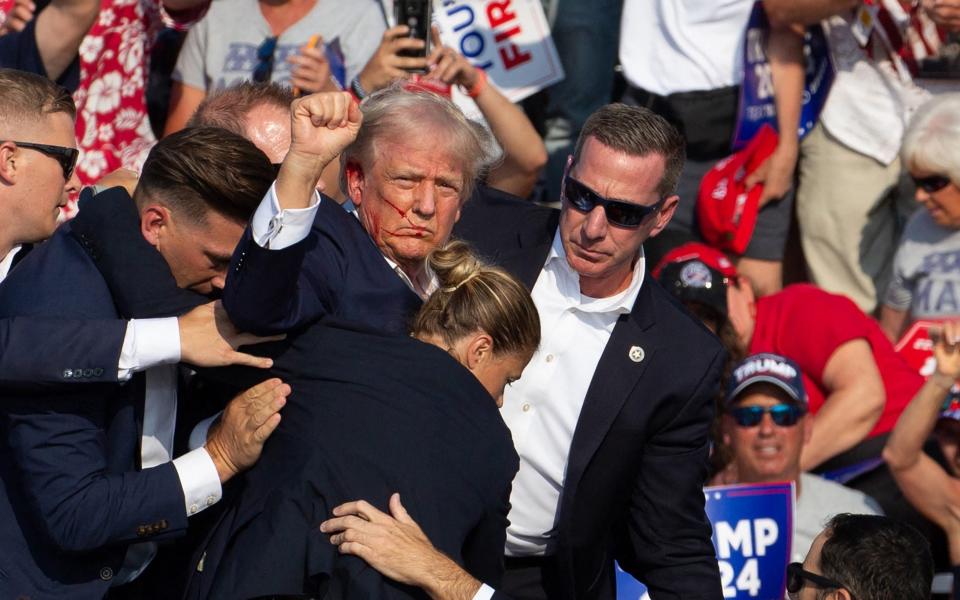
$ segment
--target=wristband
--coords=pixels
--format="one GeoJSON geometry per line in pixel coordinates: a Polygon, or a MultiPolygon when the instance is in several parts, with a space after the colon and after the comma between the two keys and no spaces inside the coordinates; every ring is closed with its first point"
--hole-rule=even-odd
{"type": "Polygon", "coordinates": [[[359,74],[352,79],[350,83],[350,87],[354,94],[357,96],[358,100],[362,100],[367,97],[367,93],[362,86],[360,82],[359,74]]]}
{"type": "Polygon", "coordinates": [[[477,78],[474,84],[468,89],[463,90],[466,94],[466,95],[472,99],[476,99],[487,85],[487,75],[483,69],[477,68],[477,78]]]}

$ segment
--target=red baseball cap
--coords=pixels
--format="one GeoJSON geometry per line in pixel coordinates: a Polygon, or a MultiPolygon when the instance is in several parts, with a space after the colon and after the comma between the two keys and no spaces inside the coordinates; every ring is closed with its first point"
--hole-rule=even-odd
{"type": "Polygon", "coordinates": [[[774,151],[778,142],[778,135],[772,127],[764,125],[744,149],[718,162],[702,179],[696,208],[700,230],[705,241],[718,248],[740,254],[746,250],[754,230],[759,210],[759,200],[763,190],[763,184],[756,184],[748,191],[745,185],[746,180],[774,151]]]}
{"type": "Polygon", "coordinates": [[[687,262],[693,260],[699,260],[709,267],[721,273],[724,277],[731,278],[738,274],[732,261],[721,251],[702,243],[696,242],[689,242],[675,248],[664,255],[653,271],[653,276],[657,279],[665,266],[671,263],[687,262]]]}

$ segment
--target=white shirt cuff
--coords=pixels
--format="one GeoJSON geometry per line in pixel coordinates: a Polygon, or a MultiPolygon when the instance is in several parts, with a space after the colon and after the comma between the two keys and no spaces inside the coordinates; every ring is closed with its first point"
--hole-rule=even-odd
{"type": "Polygon", "coordinates": [[[486,584],[482,584],[480,588],[473,597],[473,600],[489,600],[494,596],[495,590],[486,584]]]}
{"type": "Polygon", "coordinates": [[[136,319],[129,321],[124,338],[118,363],[118,380],[123,381],[127,380],[135,373],[158,365],[176,363],[180,361],[181,351],[178,320],[175,316],[170,318],[136,319]]]}
{"type": "Polygon", "coordinates": [[[192,516],[218,502],[222,495],[222,489],[216,468],[205,448],[199,448],[177,458],[172,461],[177,472],[184,493],[186,514],[192,516]]]}
{"type": "Polygon", "coordinates": [[[276,182],[274,182],[261,202],[256,211],[251,222],[252,235],[255,242],[261,247],[278,250],[291,246],[303,240],[308,236],[318,209],[321,198],[316,191],[310,206],[302,209],[285,209],[281,210],[276,193],[276,182]]]}
{"type": "Polygon", "coordinates": [[[193,450],[203,447],[206,442],[209,430],[215,420],[219,418],[222,414],[221,410],[214,415],[201,421],[195,426],[190,435],[188,442],[188,447],[193,450]]]}

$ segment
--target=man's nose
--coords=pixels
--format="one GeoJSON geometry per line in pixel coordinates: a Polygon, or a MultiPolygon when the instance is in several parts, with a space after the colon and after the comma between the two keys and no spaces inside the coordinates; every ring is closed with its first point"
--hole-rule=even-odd
{"type": "Polygon", "coordinates": [[[436,211],[436,191],[434,185],[426,184],[422,184],[419,188],[417,198],[412,210],[422,217],[431,217],[436,211]]]}
{"type": "Polygon", "coordinates": [[[69,179],[65,183],[64,191],[69,194],[75,194],[79,192],[82,187],[78,174],[75,168],[69,179]]]}
{"type": "Polygon", "coordinates": [[[604,238],[607,232],[608,224],[603,206],[595,206],[588,214],[583,227],[583,231],[587,238],[596,240],[604,238]]]}

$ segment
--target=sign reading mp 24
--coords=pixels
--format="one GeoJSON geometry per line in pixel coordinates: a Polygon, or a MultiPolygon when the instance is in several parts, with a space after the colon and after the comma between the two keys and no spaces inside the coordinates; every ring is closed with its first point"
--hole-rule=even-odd
{"type": "Polygon", "coordinates": [[[455,48],[474,65],[485,70],[490,80],[512,101],[516,102],[564,78],[564,73],[539,0],[439,0],[434,2],[434,18],[439,26],[444,44],[455,48]]]}
{"type": "MultiPolygon", "coordinates": [[[[773,484],[708,487],[704,489],[707,515],[713,526],[713,541],[717,554],[724,598],[768,600],[781,600],[785,594],[787,565],[791,555],[794,503],[794,484],[789,482],[773,484]]],[[[617,600],[645,600],[649,598],[645,586],[617,567],[617,600]]]]}

